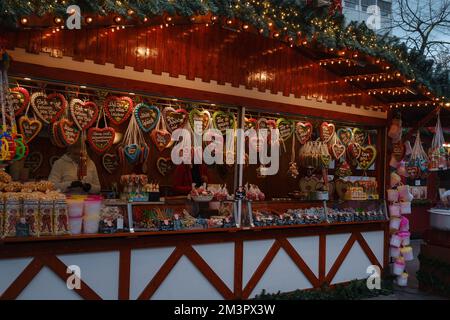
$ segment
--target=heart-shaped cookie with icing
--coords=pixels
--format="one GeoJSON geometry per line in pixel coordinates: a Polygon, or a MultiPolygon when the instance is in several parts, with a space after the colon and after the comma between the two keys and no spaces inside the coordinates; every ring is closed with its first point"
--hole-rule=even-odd
{"type": "Polygon", "coordinates": [[[181,109],[175,109],[172,107],[165,107],[162,112],[167,128],[168,131],[172,132],[176,130],[176,129],[183,128],[187,122],[188,118],[188,113],[185,109],[179,108],[181,109]]]}
{"type": "Polygon", "coordinates": [[[106,115],[114,125],[119,125],[125,122],[130,116],[133,110],[133,102],[131,98],[124,96],[119,97],[117,96],[109,96],[104,102],[104,111],[106,115]]]}
{"type": "Polygon", "coordinates": [[[49,94],[49,95],[43,92],[36,92],[31,95],[30,102],[33,109],[37,117],[47,124],[55,122],[64,112],[67,107],[67,101],[63,95],[58,93],[49,94]]]}
{"type": "Polygon", "coordinates": [[[79,129],[83,131],[86,130],[94,124],[99,114],[99,110],[96,104],[92,102],[86,101],[86,102],[76,98],[75,98],[70,101],[70,105],[69,105],[72,118],[79,129]]]}
{"type": "Polygon", "coordinates": [[[42,129],[43,125],[41,121],[37,119],[31,119],[26,116],[21,116],[18,122],[19,131],[23,134],[26,143],[30,143],[39,133],[42,129]]]}

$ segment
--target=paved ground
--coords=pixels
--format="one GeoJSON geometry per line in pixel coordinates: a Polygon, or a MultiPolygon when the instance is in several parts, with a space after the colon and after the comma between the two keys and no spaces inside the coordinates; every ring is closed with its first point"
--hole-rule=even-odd
{"type": "Polygon", "coordinates": [[[400,287],[396,286],[393,295],[387,296],[381,296],[369,299],[370,300],[446,300],[445,298],[426,293],[418,290],[418,282],[416,277],[416,273],[419,268],[419,262],[417,257],[420,252],[420,245],[422,242],[422,240],[412,240],[411,245],[413,248],[414,256],[415,260],[408,262],[406,268],[409,275],[408,287],[400,287]]]}

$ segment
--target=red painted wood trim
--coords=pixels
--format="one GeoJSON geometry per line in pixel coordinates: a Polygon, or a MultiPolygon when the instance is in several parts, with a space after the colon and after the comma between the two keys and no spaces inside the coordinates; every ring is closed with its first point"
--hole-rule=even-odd
{"type": "Polygon", "coordinates": [[[16,299],[20,294],[28,285],[40,271],[44,266],[42,262],[39,258],[34,258],[28,265],[3,293],[0,297],[0,300],[9,300],[16,299]]]}
{"type": "Polygon", "coordinates": [[[178,246],[172,253],[162,266],[140,295],[139,294],[138,300],[146,300],[150,299],[171,271],[182,256],[185,250],[183,246],[178,246]]]}
{"type": "MultiPolygon", "coordinates": [[[[42,256],[41,258],[46,266],[48,267],[66,283],[67,280],[71,275],[67,273],[67,266],[59,259],[55,256],[52,255],[48,256],[42,256]]],[[[87,300],[102,300],[102,298],[94,291],[81,279],[80,280],[81,284],[80,289],[75,289],[73,290],[83,298],[87,300]]]]}
{"type": "Polygon", "coordinates": [[[236,299],[242,299],[243,277],[243,241],[239,239],[235,241],[234,264],[234,294],[236,299]]]}
{"type": "Polygon", "coordinates": [[[248,282],[243,291],[243,298],[247,300],[253,290],[256,286],[275,257],[281,247],[280,241],[276,240],[275,241],[262,261],[248,282]]]}
{"type": "Polygon", "coordinates": [[[319,279],[318,279],[309,267],[304,261],[298,253],[287,239],[286,239],[281,238],[277,240],[280,242],[281,246],[286,252],[292,260],[303,273],[313,287],[319,287],[320,285],[319,279]]]}
{"type": "Polygon", "coordinates": [[[383,265],[384,270],[389,270],[388,266],[389,264],[389,259],[390,235],[390,229],[388,224],[387,224],[384,229],[384,242],[383,265]]]}
{"type": "MultiPolygon", "coordinates": [[[[20,62],[14,62],[10,68],[10,75],[52,80],[76,84],[83,84],[89,86],[95,86],[104,87],[114,90],[128,92],[144,92],[150,95],[160,95],[168,97],[175,97],[183,99],[212,102],[218,104],[224,104],[242,106],[263,111],[279,112],[303,115],[338,121],[357,123],[361,125],[366,125],[382,127],[386,125],[386,119],[374,118],[341,112],[334,112],[300,106],[237,96],[165,85],[156,83],[151,83],[127,79],[87,73],[73,70],[68,71],[64,69],[48,67],[20,62]]],[[[343,105],[342,109],[347,108],[343,105]]]]}
{"type": "Polygon", "coordinates": [[[361,233],[358,232],[356,233],[357,241],[360,245],[362,249],[368,258],[371,263],[380,267],[381,270],[382,268],[382,262],[378,261],[378,260],[370,247],[364,238],[361,233]]]}
{"type": "Polygon", "coordinates": [[[234,295],[233,293],[220,278],[205,261],[191,246],[187,246],[186,249],[185,254],[189,259],[203,275],[225,299],[233,299],[234,295]]]}
{"type": "Polygon", "coordinates": [[[118,296],[119,300],[129,300],[130,284],[130,278],[131,258],[131,249],[120,249],[119,266],[119,281],[118,296]]]}
{"type": "Polygon", "coordinates": [[[341,252],[337,258],[336,259],[333,265],[327,275],[325,281],[327,284],[331,284],[332,281],[351,249],[354,243],[357,239],[355,233],[352,233],[349,239],[343,248],[341,252]]]}
{"type": "Polygon", "coordinates": [[[319,279],[321,286],[324,282],[326,277],[326,234],[320,234],[319,237],[319,279]]]}

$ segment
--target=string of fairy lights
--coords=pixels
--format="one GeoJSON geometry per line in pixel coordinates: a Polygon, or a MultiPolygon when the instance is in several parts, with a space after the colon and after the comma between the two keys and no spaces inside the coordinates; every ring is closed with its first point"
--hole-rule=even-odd
{"type": "MultiPolygon", "coordinates": [[[[344,27],[342,18],[339,14],[326,11],[314,11],[314,15],[309,15],[306,4],[300,5],[298,1],[290,2],[277,2],[266,0],[233,0],[229,1],[209,0],[193,0],[188,2],[179,0],[163,0],[156,2],[103,0],[104,1],[81,1],[90,7],[92,12],[83,15],[83,25],[88,27],[102,25],[105,30],[99,36],[106,36],[137,25],[147,25],[156,28],[167,28],[186,21],[206,25],[221,24],[225,27],[238,31],[255,32],[281,41],[292,47],[306,47],[321,44],[319,48],[328,54],[338,56],[319,60],[317,64],[328,69],[338,66],[350,68],[364,67],[358,63],[363,57],[384,56],[373,58],[373,64],[378,65],[382,72],[375,74],[343,76],[345,83],[361,82],[376,83],[388,82],[401,77],[406,86],[393,85],[389,87],[372,89],[365,92],[372,96],[395,96],[409,93],[414,96],[420,93],[434,103],[441,103],[447,107],[446,97],[435,98],[424,79],[416,80],[414,68],[408,60],[408,53],[401,44],[395,41],[383,41],[371,30],[352,23],[344,27]],[[412,84],[417,88],[411,89],[412,84]]],[[[50,37],[64,29],[64,11],[71,2],[64,0],[32,2],[5,0],[3,6],[10,4],[21,8],[15,12],[29,13],[29,16],[20,16],[19,25],[24,28],[33,27],[32,21],[34,12],[51,15],[53,19],[43,37],[50,37]]],[[[391,103],[388,107],[397,108],[412,103],[391,103]]],[[[422,106],[424,101],[416,101],[413,105],[422,106]]]]}

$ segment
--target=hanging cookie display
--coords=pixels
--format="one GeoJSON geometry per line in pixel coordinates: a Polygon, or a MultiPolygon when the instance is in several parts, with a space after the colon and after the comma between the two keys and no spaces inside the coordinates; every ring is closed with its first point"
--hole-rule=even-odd
{"type": "Polygon", "coordinates": [[[54,123],[65,111],[67,107],[67,101],[63,95],[59,93],[55,93],[47,95],[45,92],[36,92],[31,95],[30,102],[36,116],[40,119],[46,124],[54,123]]]}
{"type": "Polygon", "coordinates": [[[291,159],[289,164],[288,175],[289,176],[294,179],[295,179],[298,177],[299,173],[299,171],[297,163],[295,160],[295,138],[293,138],[291,144],[291,159]]]}
{"type": "Polygon", "coordinates": [[[133,102],[131,98],[124,96],[119,97],[117,96],[110,96],[105,99],[103,108],[104,112],[110,121],[115,125],[120,125],[126,121],[127,121],[132,113],[133,109],[133,102]]]}
{"type": "Polygon", "coordinates": [[[119,159],[117,155],[116,154],[106,153],[105,153],[102,158],[102,164],[106,171],[111,174],[118,169],[119,165],[119,159]]]}
{"type": "Polygon", "coordinates": [[[26,143],[30,143],[39,133],[42,129],[43,125],[41,121],[37,119],[27,118],[29,117],[25,115],[21,117],[20,117],[18,122],[19,130],[23,135],[26,143]]]}
{"type": "Polygon", "coordinates": [[[165,107],[162,112],[163,116],[166,126],[167,130],[171,132],[171,133],[178,129],[183,128],[186,124],[188,120],[188,112],[184,109],[183,108],[175,109],[173,107],[169,106],[170,107],[165,107]]]}
{"type": "Polygon", "coordinates": [[[375,147],[372,145],[367,145],[369,146],[361,147],[361,151],[359,156],[357,160],[359,167],[363,170],[368,170],[375,161],[377,155],[377,151],[375,147]]]}
{"type": "Polygon", "coordinates": [[[246,131],[250,129],[252,129],[256,130],[257,128],[257,119],[250,117],[245,117],[244,122],[244,130],[246,131]]]}
{"type": "Polygon", "coordinates": [[[346,148],[353,139],[353,130],[350,128],[341,128],[337,130],[337,137],[346,148]]]}
{"type": "Polygon", "coordinates": [[[365,144],[368,136],[367,132],[365,130],[358,128],[354,128],[353,131],[353,140],[358,144],[362,146],[365,144]]]}
{"type": "MultiPolygon", "coordinates": [[[[140,129],[142,129],[138,123],[138,113],[134,113],[136,114],[130,118],[129,124],[122,140],[122,141],[117,150],[119,156],[119,160],[123,165],[126,161],[131,164],[142,163],[146,163],[149,154],[149,150],[142,132],[140,129]]],[[[143,104],[139,104],[138,107],[146,109],[147,105],[143,104]]],[[[159,117],[159,108],[158,111],[158,119],[159,117]]],[[[142,125],[148,124],[147,122],[142,125]]]]}
{"type": "Polygon", "coordinates": [[[94,151],[101,154],[105,152],[111,148],[114,142],[115,136],[115,131],[112,127],[108,127],[105,114],[107,112],[101,112],[103,115],[105,126],[104,128],[98,128],[100,116],[98,119],[95,127],[89,128],[87,135],[87,140],[90,145],[94,151]]]}
{"type": "Polygon", "coordinates": [[[300,121],[296,123],[295,133],[297,138],[299,142],[303,145],[310,140],[312,135],[313,129],[313,125],[309,122],[304,122],[300,121]]]}
{"type": "Polygon", "coordinates": [[[284,118],[279,118],[276,122],[276,127],[279,131],[279,136],[282,141],[285,142],[291,137],[294,131],[294,129],[292,121],[284,118]]]}
{"type": "Polygon", "coordinates": [[[67,146],[61,141],[59,131],[59,121],[54,121],[49,127],[50,135],[50,139],[53,144],[59,148],[64,148],[67,146]]]}
{"type": "Polygon", "coordinates": [[[64,118],[56,122],[56,130],[57,130],[56,134],[58,135],[59,141],[60,141],[66,146],[72,145],[76,143],[78,140],[80,136],[80,132],[76,126],[74,125],[73,121],[64,118]]]}
{"type": "Polygon", "coordinates": [[[171,138],[171,133],[166,129],[165,122],[160,119],[157,124],[155,129],[151,132],[150,136],[153,142],[157,148],[160,152],[167,148],[169,148],[172,146],[173,142],[171,138]]]}
{"type": "Polygon", "coordinates": [[[340,138],[339,140],[338,135],[334,135],[334,136],[331,140],[330,148],[330,152],[332,156],[335,160],[338,160],[345,156],[346,149],[344,145],[342,144],[340,138]]]}
{"type": "Polygon", "coordinates": [[[10,109],[12,108],[14,116],[18,116],[27,108],[28,108],[30,101],[30,96],[28,90],[22,87],[18,86],[17,87],[11,88],[9,89],[9,93],[7,99],[9,102],[6,113],[7,116],[10,117],[10,109]]]}
{"type": "Polygon", "coordinates": [[[408,175],[411,179],[418,179],[422,175],[427,173],[428,169],[428,164],[429,160],[427,155],[423,147],[420,136],[420,132],[418,129],[414,145],[412,149],[411,156],[406,168],[408,175]]]}
{"type": "Polygon", "coordinates": [[[352,175],[352,171],[350,166],[344,157],[343,161],[339,162],[337,166],[336,167],[335,174],[337,177],[344,178],[352,175]]]}
{"type": "Polygon", "coordinates": [[[331,123],[325,122],[323,122],[320,126],[320,137],[323,142],[327,143],[331,140],[335,133],[335,125],[331,123]]]}
{"type": "Polygon", "coordinates": [[[236,127],[236,120],[233,112],[227,111],[215,111],[213,114],[212,119],[212,123],[214,128],[218,130],[223,134],[221,135],[225,135],[227,130],[234,130],[236,127]]]}
{"type": "Polygon", "coordinates": [[[71,115],[74,121],[77,126],[81,131],[85,131],[94,124],[97,119],[99,113],[99,109],[95,103],[88,101],[83,101],[77,98],[73,98],[70,102],[69,106],[71,115]]]}
{"type": "Polygon", "coordinates": [[[156,166],[158,171],[162,176],[166,176],[174,169],[174,165],[170,157],[160,157],[157,159],[156,166]]]}
{"type": "Polygon", "coordinates": [[[209,111],[207,110],[200,110],[197,108],[193,108],[189,113],[189,121],[191,129],[194,132],[203,132],[210,128],[211,124],[211,116],[209,111]]]}
{"type": "Polygon", "coordinates": [[[147,133],[154,129],[158,123],[160,118],[160,111],[158,107],[153,105],[149,105],[145,103],[139,103],[135,108],[134,112],[135,120],[143,132],[147,133]]]}

